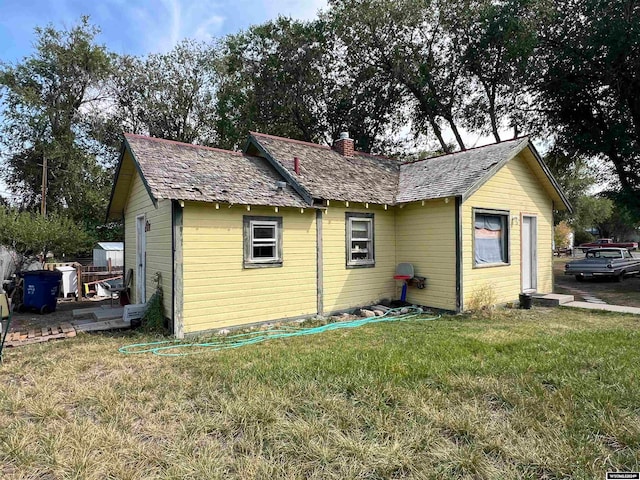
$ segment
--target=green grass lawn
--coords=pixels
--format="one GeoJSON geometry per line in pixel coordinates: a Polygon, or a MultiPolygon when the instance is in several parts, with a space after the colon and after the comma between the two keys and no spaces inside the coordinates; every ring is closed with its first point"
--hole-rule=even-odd
{"type": "Polygon", "coordinates": [[[82,335],[77,339],[8,350],[0,370],[0,478],[94,479],[329,478],[477,478],[510,479],[603,478],[607,470],[638,470],[640,466],[640,317],[560,309],[538,309],[530,311],[503,311],[493,318],[447,317],[437,321],[382,324],[312,336],[271,341],[256,346],[179,358],[118,354],[119,346],[150,339],[136,334],[106,336],[82,335]]]}

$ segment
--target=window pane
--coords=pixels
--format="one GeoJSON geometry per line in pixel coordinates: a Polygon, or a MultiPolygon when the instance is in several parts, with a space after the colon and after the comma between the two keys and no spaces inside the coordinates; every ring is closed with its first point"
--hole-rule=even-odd
{"type": "Polygon", "coordinates": [[[274,226],[266,225],[254,225],[253,230],[253,235],[254,239],[274,239],[276,230],[274,226]]]}
{"type": "Polygon", "coordinates": [[[352,221],[351,228],[352,238],[369,238],[369,230],[370,222],[366,221],[352,221]]]}
{"type": "Polygon", "coordinates": [[[507,263],[506,234],[506,217],[502,215],[476,214],[475,223],[475,258],[476,264],[507,263]]]}
{"type": "Polygon", "coordinates": [[[375,262],[373,233],[374,225],[373,215],[367,214],[346,214],[347,223],[346,254],[347,265],[358,266],[373,266],[375,262]]]}
{"type": "Polygon", "coordinates": [[[351,252],[350,252],[352,260],[363,260],[372,259],[371,243],[367,241],[352,241],[351,244],[351,252]]]}
{"type": "Polygon", "coordinates": [[[370,257],[369,256],[368,252],[364,251],[358,251],[356,250],[352,252],[352,260],[366,260],[370,257]]]}
{"type": "Polygon", "coordinates": [[[243,268],[249,268],[274,267],[282,266],[282,217],[277,217],[243,216],[243,226],[244,230],[243,235],[244,250],[243,257],[243,268]]]}
{"type": "Polygon", "coordinates": [[[256,259],[275,258],[275,245],[254,245],[253,250],[253,258],[256,259]]]}
{"type": "Polygon", "coordinates": [[[367,250],[369,247],[369,242],[365,241],[352,241],[352,249],[356,251],[359,250],[367,250]]]}

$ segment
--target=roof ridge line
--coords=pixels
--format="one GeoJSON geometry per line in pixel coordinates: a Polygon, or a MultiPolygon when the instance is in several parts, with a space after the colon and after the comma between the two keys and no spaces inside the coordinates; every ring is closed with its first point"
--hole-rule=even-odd
{"type": "MultiPolygon", "coordinates": [[[[316,143],[283,137],[253,131],[249,131],[250,134],[284,141],[292,143],[300,144],[324,149],[328,150],[335,151],[331,146],[318,144],[316,143]]],[[[403,163],[397,158],[391,157],[383,155],[375,154],[354,149],[354,154],[378,158],[396,162],[399,163],[403,163]]]]}
{"type": "Polygon", "coordinates": [[[324,149],[333,150],[332,147],[311,142],[304,141],[290,138],[277,136],[269,134],[262,133],[258,132],[250,131],[248,132],[252,135],[256,135],[268,138],[280,140],[287,142],[311,146],[324,149]]]}
{"type": "Polygon", "coordinates": [[[503,140],[499,142],[490,143],[486,145],[478,146],[459,151],[446,153],[413,161],[408,161],[400,163],[402,166],[406,165],[410,165],[430,160],[437,159],[448,156],[463,153],[488,147],[498,145],[509,142],[513,142],[519,140],[529,139],[529,135],[523,135],[507,140],[503,140]]]}
{"type": "Polygon", "coordinates": [[[354,153],[369,157],[373,157],[377,158],[391,161],[395,162],[399,165],[401,165],[404,163],[398,158],[392,157],[384,155],[370,153],[357,150],[354,150],[354,153]]]}
{"type": "Polygon", "coordinates": [[[165,143],[205,150],[214,151],[222,153],[226,153],[243,156],[246,155],[242,152],[229,150],[212,147],[201,145],[165,139],[146,135],[130,133],[125,132],[124,135],[126,137],[134,137],[148,140],[156,142],[165,143]]]}

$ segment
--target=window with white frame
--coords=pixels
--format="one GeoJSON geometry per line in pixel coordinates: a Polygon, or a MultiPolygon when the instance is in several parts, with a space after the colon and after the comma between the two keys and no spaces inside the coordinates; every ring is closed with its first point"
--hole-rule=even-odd
{"type": "Polygon", "coordinates": [[[282,217],[243,216],[244,232],[244,268],[252,268],[282,266],[282,217]]]}
{"type": "Polygon", "coordinates": [[[474,225],[474,266],[490,266],[505,265],[509,264],[509,212],[495,210],[473,209],[474,225]]]}
{"type": "Polygon", "coordinates": [[[347,267],[371,267],[375,265],[374,236],[374,215],[362,213],[346,213],[346,263],[347,267]]]}

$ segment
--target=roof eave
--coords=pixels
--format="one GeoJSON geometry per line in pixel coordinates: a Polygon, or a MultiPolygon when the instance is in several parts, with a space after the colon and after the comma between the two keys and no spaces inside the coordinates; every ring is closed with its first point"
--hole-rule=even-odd
{"type": "Polygon", "coordinates": [[[123,161],[126,148],[125,148],[124,141],[121,146],[117,165],[110,196],[105,219],[107,223],[116,217],[111,212],[115,192],[119,176],[123,161]]]}
{"type": "Polygon", "coordinates": [[[508,156],[499,161],[492,167],[486,171],[484,175],[479,178],[474,184],[461,194],[461,201],[464,202],[476,192],[491,178],[507,163],[525,149],[529,144],[529,139],[527,138],[510,151],[508,156]]]}
{"type": "Polygon", "coordinates": [[[529,142],[530,149],[534,157],[540,166],[559,196],[563,203],[569,213],[573,213],[573,208],[571,204],[562,190],[562,189],[548,167],[544,162],[532,143],[529,142]]]}
{"type": "Polygon", "coordinates": [[[490,169],[476,182],[462,194],[462,201],[464,202],[480,188],[507,163],[527,148],[528,148],[539,165],[569,213],[573,213],[573,208],[547,166],[543,161],[532,142],[527,138],[513,149],[507,157],[497,163],[490,169]]]}
{"type": "Polygon", "coordinates": [[[309,191],[306,190],[290,173],[281,163],[274,158],[272,156],[260,143],[251,131],[243,149],[243,153],[248,154],[248,150],[249,146],[253,145],[286,181],[287,180],[292,187],[303,199],[308,205],[313,206],[313,198],[309,191]]]}
{"type": "Polygon", "coordinates": [[[106,222],[116,218],[115,214],[120,212],[111,212],[116,188],[124,159],[125,154],[127,150],[130,152],[134,167],[140,178],[155,208],[158,208],[158,199],[154,196],[148,183],[143,173],[139,163],[126,137],[124,135],[121,150],[115,175],[107,211],[106,222]]]}
{"type": "Polygon", "coordinates": [[[303,203],[297,204],[290,203],[282,204],[278,204],[271,202],[266,203],[262,202],[242,201],[244,202],[233,202],[226,199],[199,200],[191,198],[181,198],[177,196],[167,200],[170,200],[180,202],[203,203],[208,204],[216,204],[232,206],[238,206],[261,207],[272,208],[276,207],[280,208],[309,209],[321,209],[325,207],[315,205],[311,205],[303,203]]]}

